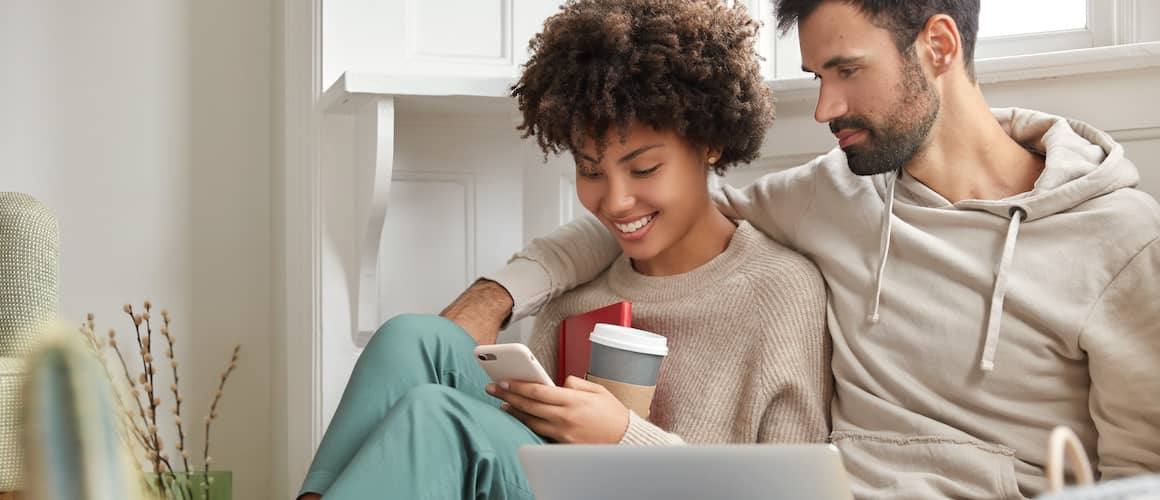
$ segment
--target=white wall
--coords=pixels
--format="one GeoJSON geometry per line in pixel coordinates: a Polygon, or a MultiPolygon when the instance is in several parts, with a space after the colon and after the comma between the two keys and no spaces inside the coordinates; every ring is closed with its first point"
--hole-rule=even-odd
{"type": "Polygon", "coordinates": [[[75,323],[91,310],[102,327],[118,327],[127,346],[127,320],[120,315],[121,304],[149,299],[173,312],[183,381],[187,432],[193,443],[202,443],[201,419],[234,343],[243,344],[240,366],[228,383],[212,433],[213,466],[234,471],[236,499],[268,498],[270,453],[270,353],[271,213],[270,174],[271,0],[201,0],[185,2],[69,2],[44,0],[0,2],[0,190],[27,191],[40,199],[58,215],[61,229],[61,305],[63,317],[75,323]]]}

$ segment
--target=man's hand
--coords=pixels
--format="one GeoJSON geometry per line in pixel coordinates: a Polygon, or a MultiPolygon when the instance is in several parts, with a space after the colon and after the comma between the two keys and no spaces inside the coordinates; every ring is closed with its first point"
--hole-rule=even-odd
{"type": "Polygon", "coordinates": [[[535,383],[511,381],[488,385],[486,389],[488,393],[506,402],[500,407],[507,411],[536,433],[560,443],[577,444],[616,444],[621,440],[627,430],[629,422],[629,410],[603,386],[569,375],[563,387],[556,387],[535,383]]]}
{"type": "Polygon", "coordinates": [[[501,326],[510,315],[514,305],[513,300],[507,290],[497,283],[489,280],[480,279],[475,282],[440,313],[440,315],[456,323],[468,333],[480,345],[494,344],[501,326]]]}

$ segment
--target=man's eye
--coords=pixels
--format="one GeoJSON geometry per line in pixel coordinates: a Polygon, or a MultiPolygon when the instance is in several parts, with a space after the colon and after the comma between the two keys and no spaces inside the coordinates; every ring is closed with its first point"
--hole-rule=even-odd
{"type": "Polygon", "coordinates": [[[631,172],[634,176],[641,177],[647,176],[655,172],[659,169],[661,165],[659,164],[651,168],[643,170],[634,170],[631,172]]]}
{"type": "Polygon", "coordinates": [[[839,72],[841,76],[845,77],[849,77],[854,75],[858,70],[858,68],[854,67],[852,68],[842,68],[839,72]]]}

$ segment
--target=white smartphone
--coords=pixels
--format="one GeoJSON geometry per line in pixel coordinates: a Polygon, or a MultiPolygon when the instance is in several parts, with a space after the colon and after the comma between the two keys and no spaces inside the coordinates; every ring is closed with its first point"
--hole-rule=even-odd
{"type": "Polygon", "coordinates": [[[550,377],[529,349],[521,343],[504,343],[506,344],[482,345],[475,348],[472,353],[493,382],[510,381],[516,381],[533,382],[548,385],[555,385],[550,377]]]}

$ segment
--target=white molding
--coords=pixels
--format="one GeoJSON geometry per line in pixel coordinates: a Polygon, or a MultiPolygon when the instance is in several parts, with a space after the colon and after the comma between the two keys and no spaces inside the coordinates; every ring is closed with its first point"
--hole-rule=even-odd
{"type": "MultiPolygon", "coordinates": [[[[510,113],[512,104],[509,96],[512,79],[500,77],[450,77],[383,75],[359,73],[345,73],[325,92],[319,104],[325,111],[343,114],[352,114],[368,101],[385,95],[400,96],[400,102],[407,102],[412,113],[445,113],[457,108],[462,112],[510,113]]],[[[1160,67],[1160,42],[1144,42],[1135,44],[986,59],[976,61],[976,73],[982,85],[1123,71],[1160,67]]],[[[803,101],[816,99],[818,83],[808,77],[767,81],[779,102],[803,101]]]]}
{"type": "Polygon", "coordinates": [[[274,341],[284,345],[285,358],[280,364],[285,370],[281,373],[272,373],[276,388],[284,393],[287,414],[274,417],[286,419],[285,435],[277,435],[272,438],[286,443],[285,471],[275,471],[274,497],[288,498],[295,493],[308,468],[314,451],[323,433],[322,422],[321,228],[320,116],[315,104],[321,93],[322,65],[322,0],[282,0],[281,78],[283,89],[281,106],[284,125],[282,142],[285,178],[284,191],[284,209],[285,280],[284,301],[280,310],[283,315],[284,332],[276,332],[274,341]]]}
{"type": "MultiPolygon", "coordinates": [[[[477,221],[477,189],[476,174],[468,172],[401,170],[391,170],[391,183],[436,183],[460,185],[464,190],[464,210],[465,272],[462,285],[465,289],[476,278],[478,240],[477,221]]],[[[364,246],[363,252],[375,252],[371,254],[365,253],[359,257],[366,270],[368,260],[373,260],[374,275],[366,276],[360,274],[360,286],[369,278],[369,289],[360,287],[357,316],[361,325],[354,332],[354,345],[361,351],[370,340],[377,329],[387,318],[382,317],[379,305],[381,300],[382,280],[379,263],[382,257],[381,242],[387,210],[385,203],[381,212],[381,221],[377,229],[370,228],[377,240],[373,249],[364,246]]],[[[368,215],[374,217],[380,214],[376,212],[368,215]]],[[[366,239],[372,238],[372,234],[368,233],[366,239]]]]}
{"type": "Polygon", "coordinates": [[[766,82],[771,88],[776,102],[781,103],[803,101],[816,100],[819,88],[818,82],[811,78],[793,78],[768,81],[766,82]]]}
{"type": "MultiPolygon", "coordinates": [[[[1101,73],[1146,69],[1160,67],[1160,42],[1145,42],[1134,44],[985,59],[976,60],[976,74],[981,85],[1077,76],[1101,73]]],[[[775,98],[780,102],[804,101],[817,99],[818,83],[810,78],[797,78],[770,82],[775,98]]]]}
{"type": "MultiPolygon", "coordinates": [[[[473,130],[484,129],[510,131],[515,130],[522,120],[512,122],[509,114],[500,109],[487,109],[477,110],[473,114],[470,109],[460,113],[427,110],[417,112],[407,106],[406,98],[402,98],[404,103],[397,109],[396,124],[398,128],[419,127],[437,128],[441,130],[473,130]]],[[[516,110],[514,101],[510,109],[516,110]]]]}
{"type": "Polygon", "coordinates": [[[474,281],[477,276],[478,239],[477,176],[476,172],[434,171],[423,171],[399,170],[394,177],[396,182],[419,182],[453,184],[461,186],[464,190],[464,240],[467,246],[465,250],[465,271],[462,284],[465,289],[474,281]]]}
{"type": "Polygon", "coordinates": [[[432,52],[426,51],[418,44],[416,28],[422,24],[418,22],[416,4],[420,2],[431,3],[431,0],[405,0],[403,5],[405,22],[405,58],[410,61],[425,62],[434,62],[456,64],[478,64],[508,66],[513,66],[513,32],[514,18],[512,0],[491,0],[498,1],[501,12],[501,37],[498,48],[501,54],[494,56],[475,56],[464,54],[432,52]]]}
{"type": "Polygon", "coordinates": [[[383,96],[393,96],[410,99],[417,107],[448,98],[459,96],[484,99],[472,99],[470,104],[475,105],[491,101],[492,106],[510,107],[510,88],[513,82],[511,78],[495,77],[457,77],[390,75],[346,72],[323,94],[318,106],[326,112],[342,114],[354,114],[368,101],[383,96]]]}
{"type": "Polygon", "coordinates": [[[1091,47],[1111,46],[1116,43],[1118,24],[1116,9],[1118,0],[1087,0],[1087,30],[1091,36],[1091,47]]]}
{"type": "Polygon", "coordinates": [[[811,152],[796,154],[762,156],[748,164],[738,165],[730,168],[730,171],[748,171],[752,170],[767,171],[778,171],[805,164],[813,160],[818,156],[825,155],[828,151],[822,151],[820,152],[811,152]]]}
{"type": "Polygon", "coordinates": [[[1147,127],[1124,129],[1108,130],[1107,133],[1118,143],[1160,139],[1160,126],[1153,126],[1147,127]]]}
{"type": "Polygon", "coordinates": [[[387,213],[395,159],[395,103],[393,97],[385,96],[366,104],[358,113],[356,123],[356,185],[351,187],[358,195],[355,205],[357,217],[363,221],[360,248],[358,280],[358,296],[355,302],[357,323],[351,334],[358,346],[357,339],[369,339],[381,324],[379,309],[379,258],[382,233],[387,213]]]}
{"type": "Polygon", "coordinates": [[[1141,21],[1138,14],[1138,0],[1115,0],[1115,27],[1114,44],[1133,44],[1139,42],[1139,25],[1141,21]]]}
{"type": "Polygon", "coordinates": [[[988,84],[1083,75],[1144,69],[1160,67],[1160,42],[1147,42],[1136,44],[1046,53],[1023,56],[1015,56],[980,60],[976,62],[976,70],[980,84],[988,84]]]}
{"type": "MultiPolygon", "coordinates": [[[[1001,57],[1007,57],[1073,50],[1080,50],[1103,45],[1112,45],[1108,43],[1098,43],[1098,37],[1102,35],[1100,30],[1088,29],[1074,29],[1034,33],[1029,33],[989,37],[978,41],[975,48],[975,60],[979,61],[1001,57]]],[[[1107,28],[1106,32],[1110,34],[1112,30],[1107,28]]]]}

